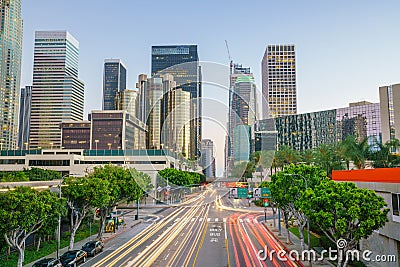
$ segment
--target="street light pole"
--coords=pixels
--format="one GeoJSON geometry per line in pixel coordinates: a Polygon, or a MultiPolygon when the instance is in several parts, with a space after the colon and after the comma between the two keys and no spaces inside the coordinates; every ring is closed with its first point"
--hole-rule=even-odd
{"type": "MultiPolygon", "coordinates": [[[[61,215],[59,215],[58,220],[57,240],[57,259],[61,258],[60,257],[60,247],[61,229],[61,215]]],[[[69,174],[65,174],[67,175],[63,175],[60,181],[59,190],[59,197],[61,200],[62,194],[62,185],[63,179],[67,176],[69,176],[69,174]]]]}

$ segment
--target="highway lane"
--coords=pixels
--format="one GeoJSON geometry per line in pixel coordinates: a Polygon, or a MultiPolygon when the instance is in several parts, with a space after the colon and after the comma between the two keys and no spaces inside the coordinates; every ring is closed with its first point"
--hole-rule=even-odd
{"type": "MultiPolygon", "coordinates": [[[[211,187],[197,195],[191,198],[183,205],[172,207],[166,210],[157,222],[149,221],[144,229],[112,251],[106,253],[100,258],[90,260],[90,265],[84,265],[97,267],[104,266],[163,266],[207,266],[211,267],[228,266],[290,266],[294,267],[299,265],[290,261],[281,262],[276,255],[268,256],[264,259],[258,257],[258,251],[265,248],[278,250],[282,249],[272,236],[260,222],[264,217],[260,210],[248,209],[247,201],[236,201],[220,198],[224,191],[216,190],[211,187]],[[234,201],[237,208],[233,208],[234,201]]],[[[269,212],[268,217],[273,216],[269,212]]]]}

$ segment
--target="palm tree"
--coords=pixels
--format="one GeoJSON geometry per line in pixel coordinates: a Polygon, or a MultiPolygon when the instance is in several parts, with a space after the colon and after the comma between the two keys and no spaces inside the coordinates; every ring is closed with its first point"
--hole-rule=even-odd
{"type": "Polygon", "coordinates": [[[400,163],[400,157],[395,153],[394,153],[400,146],[400,141],[397,139],[393,139],[383,144],[375,140],[374,147],[377,147],[376,148],[371,154],[371,158],[373,161],[373,167],[376,168],[382,168],[397,167],[400,163]]]}
{"type": "Polygon", "coordinates": [[[348,135],[343,142],[343,144],[345,147],[346,154],[348,158],[350,158],[353,162],[357,169],[365,169],[366,165],[366,161],[370,154],[370,147],[368,142],[368,138],[364,138],[363,140],[359,141],[357,141],[355,137],[351,135],[348,135]]]}

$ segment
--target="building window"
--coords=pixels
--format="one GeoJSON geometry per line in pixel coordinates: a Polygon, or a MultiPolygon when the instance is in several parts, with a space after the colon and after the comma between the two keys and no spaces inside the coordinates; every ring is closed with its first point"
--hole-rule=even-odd
{"type": "Polygon", "coordinates": [[[396,216],[400,216],[399,205],[400,207],[400,201],[399,203],[400,198],[400,194],[392,194],[392,214],[396,216]]]}

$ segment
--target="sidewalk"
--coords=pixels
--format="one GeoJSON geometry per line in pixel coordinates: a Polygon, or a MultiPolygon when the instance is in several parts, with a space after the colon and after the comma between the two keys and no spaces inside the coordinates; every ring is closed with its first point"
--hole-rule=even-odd
{"type": "MultiPolygon", "coordinates": [[[[134,215],[136,214],[131,213],[127,213],[129,214],[124,215],[125,222],[125,226],[119,226],[119,229],[114,233],[103,233],[103,241],[106,245],[108,241],[114,238],[127,231],[136,225],[137,225],[143,222],[140,218],[139,220],[134,220],[134,215]]],[[[74,243],[74,249],[81,249],[82,246],[87,242],[91,240],[94,240],[97,236],[97,232],[96,234],[74,243]]],[[[42,258],[41,259],[46,258],[56,258],[57,256],[57,252],[56,251],[42,258]]],[[[60,256],[67,251],[68,251],[68,247],[63,247],[65,248],[60,249],[60,256]]],[[[36,262],[40,260],[40,259],[39,259],[35,261],[28,264],[24,265],[24,267],[30,267],[36,262]]]]}
{"type": "MultiPolygon", "coordinates": [[[[287,251],[297,250],[301,256],[301,249],[300,240],[297,236],[290,232],[290,237],[292,244],[288,244],[286,243],[287,237],[287,233],[286,229],[282,223],[281,226],[281,235],[279,235],[278,229],[273,227],[273,219],[269,219],[265,224],[269,231],[271,232],[281,245],[284,249],[285,247],[287,251]]],[[[330,267],[335,266],[326,260],[318,261],[319,256],[319,254],[317,254],[316,259],[317,257],[317,261],[312,261],[312,266],[323,266],[330,267]]],[[[301,263],[305,266],[310,266],[310,263],[307,261],[301,261],[301,263]]]]}

